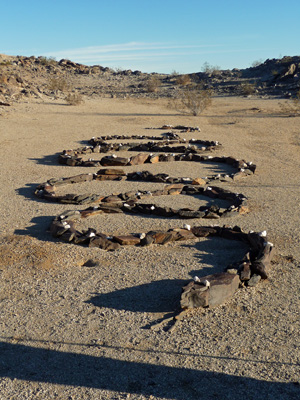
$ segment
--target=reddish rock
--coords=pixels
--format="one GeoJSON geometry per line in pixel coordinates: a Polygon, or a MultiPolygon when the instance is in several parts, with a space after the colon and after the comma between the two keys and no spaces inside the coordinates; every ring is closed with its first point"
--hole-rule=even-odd
{"type": "Polygon", "coordinates": [[[183,184],[173,184],[169,185],[166,185],[164,188],[164,192],[165,192],[170,195],[176,195],[181,193],[184,186],[183,184]]]}
{"type": "Polygon", "coordinates": [[[193,178],[192,185],[198,185],[202,186],[206,184],[206,181],[204,179],[200,178],[195,178],[194,180],[193,178]]]}
{"type": "Polygon", "coordinates": [[[158,163],[159,161],[159,156],[157,155],[151,155],[153,156],[149,156],[149,160],[147,160],[151,163],[158,163]]]}
{"type": "Polygon", "coordinates": [[[145,153],[141,153],[139,154],[131,157],[129,163],[131,165],[137,165],[144,164],[149,157],[149,154],[145,153]]]}

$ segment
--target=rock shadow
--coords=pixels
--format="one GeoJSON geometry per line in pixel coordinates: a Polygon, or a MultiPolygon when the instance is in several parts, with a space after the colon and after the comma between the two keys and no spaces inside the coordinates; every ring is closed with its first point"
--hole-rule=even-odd
{"type": "Polygon", "coordinates": [[[191,248],[195,248],[196,251],[194,257],[204,266],[199,269],[190,271],[189,274],[192,278],[196,275],[199,277],[222,272],[231,264],[240,261],[249,250],[249,247],[243,242],[216,237],[209,237],[192,244],[182,244],[183,247],[191,248]]]}
{"type": "Polygon", "coordinates": [[[159,313],[172,312],[179,307],[179,298],[178,293],[180,293],[182,287],[186,282],[186,280],[176,279],[165,279],[156,281],[107,293],[98,293],[86,302],[98,307],[103,307],[134,312],[142,312],[159,313]]]}
{"type": "Polygon", "coordinates": [[[59,240],[58,239],[54,239],[48,230],[50,226],[53,219],[53,216],[41,216],[37,217],[34,217],[31,221],[34,225],[27,227],[23,229],[16,229],[13,234],[20,235],[28,235],[32,237],[34,237],[42,241],[48,242],[50,241],[55,242],[59,242],[59,240]]]}
{"type": "Polygon", "coordinates": [[[46,155],[42,157],[31,158],[27,158],[31,161],[35,161],[36,164],[47,165],[58,165],[58,157],[61,153],[62,152],[58,152],[50,155],[46,155]]]}

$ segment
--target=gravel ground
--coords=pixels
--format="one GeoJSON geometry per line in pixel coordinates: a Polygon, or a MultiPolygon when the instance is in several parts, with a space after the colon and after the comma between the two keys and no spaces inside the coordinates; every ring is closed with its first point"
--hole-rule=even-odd
{"type": "MultiPolygon", "coordinates": [[[[211,108],[199,117],[181,116],[169,110],[164,101],[107,99],[91,100],[78,107],[70,107],[54,102],[38,102],[18,103],[0,112],[1,133],[0,142],[1,171],[0,194],[2,209],[0,224],[0,312],[0,399],[192,399],[298,399],[300,395],[299,309],[300,277],[300,230],[299,203],[300,196],[299,117],[285,118],[278,114],[278,101],[249,98],[215,98],[211,108]],[[109,252],[63,243],[51,238],[47,229],[53,217],[66,209],[76,209],[80,207],[46,203],[37,199],[32,195],[34,187],[52,177],[62,177],[88,172],[86,168],[73,168],[56,164],[57,153],[67,148],[75,148],[93,136],[108,134],[158,134],[162,131],[144,129],[165,124],[199,126],[202,132],[181,134],[188,139],[195,138],[220,141],[224,146],[213,154],[238,157],[257,164],[257,174],[240,181],[222,186],[249,197],[251,213],[223,220],[230,226],[238,225],[245,231],[267,231],[269,240],[274,243],[276,250],[269,279],[252,288],[240,288],[228,303],[215,308],[190,312],[172,333],[164,331],[164,325],[153,330],[149,329],[153,322],[171,313],[178,305],[182,285],[195,274],[199,276],[222,271],[230,262],[239,260],[246,250],[241,244],[219,239],[198,240],[143,248],[129,246],[115,252],[109,252]],[[88,259],[94,260],[95,267],[83,266],[88,259]]],[[[192,225],[213,225],[217,221],[167,219],[128,215],[106,215],[88,219],[81,225],[94,227],[106,233],[144,232],[153,229],[180,227],[186,222],[192,225]]],[[[136,170],[149,169],[154,173],[165,172],[173,176],[202,176],[216,173],[220,166],[205,167],[186,163],[161,164],[131,167],[136,170]]],[[[72,187],[71,192],[119,193],[129,188],[148,189],[160,185],[126,182],[83,183],[72,187]]],[[[207,204],[207,199],[182,196],[170,196],[156,200],[161,204],[172,206],[186,202],[191,206],[207,204]]]]}

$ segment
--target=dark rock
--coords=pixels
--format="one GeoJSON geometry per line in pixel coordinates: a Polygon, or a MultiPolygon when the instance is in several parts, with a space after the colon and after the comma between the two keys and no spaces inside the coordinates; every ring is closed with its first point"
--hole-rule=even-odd
{"type": "Polygon", "coordinates": [[[183,289],[181,300],[181,307],[184,308],[207,307],[217,306],[222,304],[231,298],[239,286],[240,280],[238,275],[233,275],[225,272],[202,277],[200,282],[191,282],[186,286],[183,289]],[[204,286],[205,281],[209,281],[209,287],[204,286]]]}
{"type": "Polygon", "coordinates": [[[193,218],[203,218],[205,215],[205,213],[201,211],[198,211],[190,210],[181,209],[177,211],[179,212],[177,213],[180,218],[184,218],[188,219],[193,218]]]}

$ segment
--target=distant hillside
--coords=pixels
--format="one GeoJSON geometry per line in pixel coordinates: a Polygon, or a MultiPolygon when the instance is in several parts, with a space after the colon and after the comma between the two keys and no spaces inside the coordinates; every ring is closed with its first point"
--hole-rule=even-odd
{"type": "Polygon", "coordinates": [[[216,95],[231,95],[240,96],[255,95],[259,96],[292,97],[300,90],[300,56],[268,60],[256,66],[244,69],[220,70],[207,66],[205,72],[199,72],[187,75],[147,74],[140,71],[122,70],[115,70],[98,65],[88,66],[76,63],[65,59],[58,61],[51,58],[41,57],[7,56],[0,53],[0,103],[22,101],[22,99],[37,98],[45,99],[49,96],[56,98],[64,98],[67,92],[77,92],[87,97],[109,96],[114,97],[173,97],[179,89],[188,85],[200,83],[213,89],[216,95]]]}

